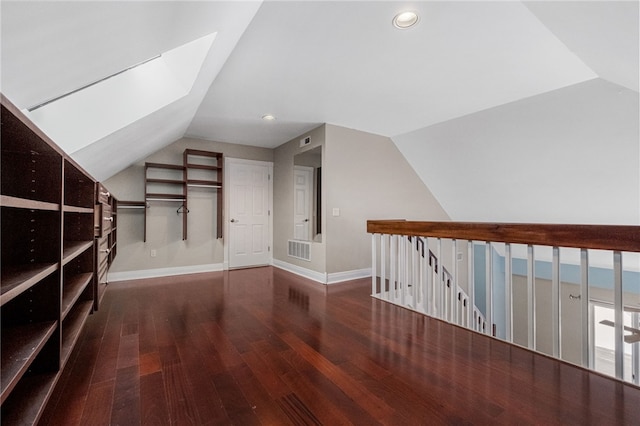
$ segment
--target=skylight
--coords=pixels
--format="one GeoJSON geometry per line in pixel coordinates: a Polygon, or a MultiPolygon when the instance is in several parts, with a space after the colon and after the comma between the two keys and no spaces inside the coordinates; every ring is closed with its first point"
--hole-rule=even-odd
{"type": "Polygon", "coordinates": [[[189,94],[216,36],[215,32],[166,52],[156,57],[53,100],[25,112],[48,136],[69,154],[73,153],[180,99],[189,94]]]}

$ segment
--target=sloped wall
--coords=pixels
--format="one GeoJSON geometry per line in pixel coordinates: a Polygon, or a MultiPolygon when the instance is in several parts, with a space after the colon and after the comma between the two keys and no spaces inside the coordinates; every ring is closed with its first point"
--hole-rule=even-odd
{"type": "Polygon", "coordinates": [[[640,161],[638,93],[598,78],[586,82],[435,125],[392,138],[398,148],[452,218],[457,221],[575,223],[640,225],[640,161]]]}

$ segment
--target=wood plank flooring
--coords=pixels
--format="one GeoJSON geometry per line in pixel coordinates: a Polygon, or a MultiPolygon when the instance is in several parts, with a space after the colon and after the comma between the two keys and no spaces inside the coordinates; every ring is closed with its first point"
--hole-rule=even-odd
{"type": "Polygon", "coordinates": [[[91,316],[39,424],[52,425],[293,425],[544,424],[640,424],[640,393],[639,389],[371,298],[369,279],[325,287],[277,269],[268,267],[224,272],[110,284],[100,311],[91,316]]]}

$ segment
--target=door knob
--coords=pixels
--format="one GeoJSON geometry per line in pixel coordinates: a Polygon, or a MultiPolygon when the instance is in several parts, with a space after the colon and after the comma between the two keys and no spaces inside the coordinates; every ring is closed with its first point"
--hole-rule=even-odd
{"type": "Polygon", "coordinates": [[[234,219],[231,219],[230,222],[233,223],[238,222],[234,219]]]}
{"type": "Polygon", "coordinates": [[[309,219],[304,219],[304,222],[309,222],[309,219]]]}

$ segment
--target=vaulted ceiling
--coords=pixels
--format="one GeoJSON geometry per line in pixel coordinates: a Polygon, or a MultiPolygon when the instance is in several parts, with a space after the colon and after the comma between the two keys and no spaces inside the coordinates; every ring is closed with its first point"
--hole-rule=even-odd
{"type": "MultiPolygon", "coordinates": [[[[101,181],[183,136],[273,148],[325,122],[391,137],[454,218],[463,216],[464,208],[446,200],[453,192],[458,198],[469,195],[428,173],[421,158],[440,164],[454,131],[445,136],[437,132],[447,123],[472,141],[474,132],[484,131],[483,140],[492,138],[477,115],[496,110],[505,116],[539,100],[563,98],[563,105],[579,109],[582,101],[598,103],[602,96],[623,90],[626,104],[638,101],[638,1],[519,2],[397,1],[256,1],[26,2],[1,1],[2,37],[2,92],[21,109],[27,109],[215,32],[215,39],[188,94],[72,152],[75,159],[101,181]],[[420,22],[409,30],[398,30],[390,23],[393,15],[408,8],[419,13],[420,22]],[[267,113],[277,117],[269,123],[260,118],[267,113]]],[[[125,96],[95,108],[96,116],[126,107],[131,100],[125,96]]],[[[78,125],[79,117],[69,117],[69,126],[78,125]]],[[[65,149],[63,135],[55,140],[65,149]]]]}

